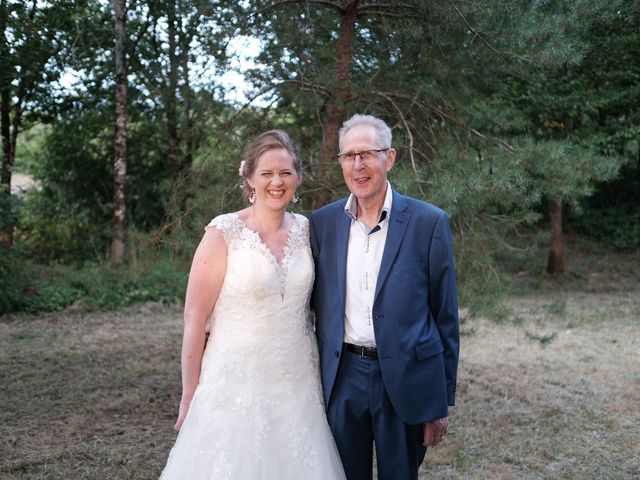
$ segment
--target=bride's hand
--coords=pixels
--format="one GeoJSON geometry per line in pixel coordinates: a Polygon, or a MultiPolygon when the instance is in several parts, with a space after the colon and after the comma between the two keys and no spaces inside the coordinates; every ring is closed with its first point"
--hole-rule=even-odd
{"type": "Polygon", "coordinates": [[[175,431],[179,431],[185,419],[189,409],[190,403],[190,401],[182,400],[180,403],[179,409],[179,413],[178,418],[174,427],[175,431]]]}

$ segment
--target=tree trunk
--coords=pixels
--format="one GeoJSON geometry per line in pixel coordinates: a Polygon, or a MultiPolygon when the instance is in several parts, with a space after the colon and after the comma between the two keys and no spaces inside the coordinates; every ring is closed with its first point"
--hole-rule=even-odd
{"type": "MultiPolygon", "coordinates": [[[[11,99],[11,85],[12,81],[10,65],[7,65],[9,57],[9,53],[5,35],[7,23],[7,6],[4,0],[0,5],[0,57],[2,60],[0,75],[0,132],[2,139],[2,161],[0,167],[0,196],[7,197],[5,202],[3,198],[2,204],[10,205],[11,185],[12,169],[15,156],[15,152],[12,148],[13,143],[11,137],[10,119],[11,99]]],[[[4,246],[9,247],[13,244],[13,226],[11,221],[2,229],[1,236],[1,241],[4,246]]]]}
{"type": "Polygon", "coordinates": [[[126,209],[125,197],[126,163],[127,97],[127,69],[124,44],[125,40],[126,12],[125,0],[112,0],[115,17],[115,54],[116,88],[115,92],[116,106],[114,177],[114,200],[113,233],[111,255],[111,264],[118,267],[124,263],[125,253],[125,231],[126,209]]]}
{"type": "Polygon", "coordinates": [[[562,234],[562,197],[552,197],[549,201],[549,208],[551,229],[552,235],[548,258],[547,269],[547,273],[554,274],[559,273],[564,271],[565,264],[562,234]]]}
{"type": "Polygon", "coordinates": [[[338,148],[338,133],[345,116],[347,104],[353,96],[350,86],[352,61],[354,52],[358,0],[342,0],[341,5],[340,29],[334,56],[335,87],[324,106],[325,115],[322,127],[323,135],[317,173],[320,189],[317,195],[314,195],[312,206],[315,209],[325,205],[331,198],[331,190],[333,186],[334,172],[338,167],[336,156],[338,148]]]}
{"type": "Polygon", "coordinates": [[[169,61],[168,84],[166,95],[166,112],[168,148],[168,155],[170,170],[175,181],[181,169],[181,164],[179,152],[178,126],[177,111],[177,93],[179,69],[179,62],[177,56],[177,35],[175,2],[167,1],[168,40],[169,46],[168,55],[169,61]]]}
{"type": "Polygon", "coordinates": [[[183,84],[182,89],[184,116],[183,139],[184,149],[184,163],[186,169],[192,165],[194,148],[193,131],[192,102],[192,92],[190,87],[189,66],[189,44],[192,36],[185,34],[181,42],[181,63],[183,84]]]}
{"type": "MultiPolygon", "coordinates": [[[[6,198],[7,201],[2,201],[8,208],[10,204],[12,171],[14,160],[14,152],[12,148],[10,125],[10,92],[7,88],[3,88],[0,97],[0,115],[3,155],[0,176],[0,195],[6,198]]],[[[1,241],[4,246],[9,247],[13,244],[13,223],[10,219],[1,232],[1,241]]]]}
{"type": "Polygon", "coordinates": [[[168,52],[169,65],[167,89],[165,93],[166,111],[166,121],[168,148],[168,158],[172,181],[172,189],[169,208],[169,213],[171,220],[171,231],[179,230],[181,222],[181,182],[182,161],[180,153],[178,129],[177,96],[180,61],[177,54],[178,38],[176,11],[175,1],[168,1],[167,6],[168,38],[169,47],[168,52]]]}

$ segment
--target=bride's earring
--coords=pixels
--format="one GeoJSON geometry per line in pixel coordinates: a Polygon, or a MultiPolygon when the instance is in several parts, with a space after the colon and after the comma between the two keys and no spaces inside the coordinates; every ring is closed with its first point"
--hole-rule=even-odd
{"type": "Polygon", "coordinates": [[[254,204],[256,199],[256,191],[253,187],[249,196],[248,200],[250,204],[254,204]]]}
{"type": "Polygon", "coordinates": [[[297,192],[295,192],[292,198],[292,202],[294,203],[298,203],[299,199],[299,195],[298,197],[297,192]]]}

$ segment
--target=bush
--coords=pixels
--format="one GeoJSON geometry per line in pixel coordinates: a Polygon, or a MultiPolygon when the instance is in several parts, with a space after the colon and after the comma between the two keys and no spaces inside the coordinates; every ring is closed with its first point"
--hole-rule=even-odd
{"type": "Polygon", "coordinates": [[[61,310],[82,299],[85,306],[88,310],[105,309],[113,309],[144,301],[157,301],[168,305],[183,301],[186,285],[187,273],[167,258],[160,258],[146,264],[113,269],[108,263],[91,263],[80,268],[61,265],[42,266],[30,262],[16,250],[2,257],[0,275],[0,284],[3,294],[0,304],[0,314],[15,312],[38,313],[36,312],[61,310]]]}
{"type": "Polygon", "coordinates": [[[14,247],[8,248],[0,244],[0,314],[9,312],[19,310],[20,300],[24,289],[28,282],[29,275],[23,264],[24,257],[21,251],[18,247],[14,247]]]}
{"type": "Polygon", "coordinates": [[[606,242],[615,247],[621,249],[636,249],[640,248],[640,207],[633,205],[622,206],[617,205],[609,208],[590,208],[585,210],[582,215],[576,218],[572,218],[568,223],[568,227],[591,237],[606,242]]]}

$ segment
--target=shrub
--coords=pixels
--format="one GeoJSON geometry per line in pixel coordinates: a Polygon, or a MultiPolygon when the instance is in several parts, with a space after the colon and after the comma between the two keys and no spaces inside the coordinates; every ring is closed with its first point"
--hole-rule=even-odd
{"type": "Polygon", "coordinates": [[[144,301],[157,301],[168,305],[183,301],[187,277],[186,272],[169,259],[161,257],[144,264],[114,269],[107,263],[90,263],[79,268],[59,264],[47,266],[38,265],[25,259],[19,252],[13,251],[0,262],[0,284],[3,294],[0,304],[0,314],[15,312],[24,312],[33,313],[60,310],[68,307],[82,298],[86,308],[91,310],[102,309],[113,309],[144,301]]]}

